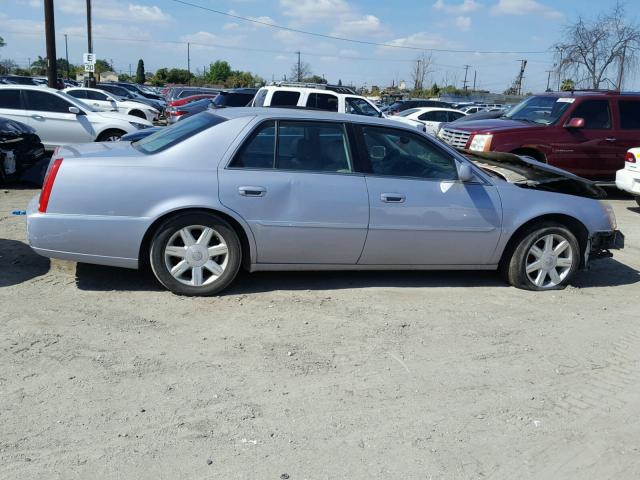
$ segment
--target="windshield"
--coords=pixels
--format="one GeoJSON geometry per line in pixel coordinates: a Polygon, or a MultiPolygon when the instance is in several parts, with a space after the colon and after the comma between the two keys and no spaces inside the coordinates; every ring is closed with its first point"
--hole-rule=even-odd
{"type": "Polygon", "coordinates": [[[558,97],[557,96],[533,96],[526,99],[511,109],[504,117],[509,119],[545,125],[549,125],[557,122],[562,115],[575,99],[572,97],[558,97]]]}
{"type": "Polygon", "coordinates": [[[179,143],[192,136],[227,120],[219,116],[208,113],[200,113],[175,124],[169,127],[166,127],[138,141],[131,143],[136,149],[146,154],[153,154],[159,152],[179,143]]]}
{"type": "Polygon", "coordinates": [[[89,103],[85,103],[63,91],[57,91],[58,94],[63,96],[64,98],[75,106],[81,109],[81,110],[93,112],[97,112],[98,110],[93,108],[89,103]]]}
{"type": "Polygon", "coordinates": [[[411,108],[413,109],[408,109],[403,111],[398,114],[398,116],[405,117],[417,112],[421,110],[418,108],[411,108]]]}

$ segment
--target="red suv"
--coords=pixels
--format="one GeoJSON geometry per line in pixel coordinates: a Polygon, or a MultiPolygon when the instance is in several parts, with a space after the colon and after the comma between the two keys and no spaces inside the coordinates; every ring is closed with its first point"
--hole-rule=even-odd
{"type": "Polygon", "coordinates": [[[477,151],[497,151],[526,155],[586,178],[604,182],[612,182],[618,169],[624,168],[625,152],[630,148],[640,146],[640,93],[623,93],[615,91],[577,91],[549,93],[528,97],[501,118],[445,124],[438,133],[438,137],[455,148],[477,151]]]}

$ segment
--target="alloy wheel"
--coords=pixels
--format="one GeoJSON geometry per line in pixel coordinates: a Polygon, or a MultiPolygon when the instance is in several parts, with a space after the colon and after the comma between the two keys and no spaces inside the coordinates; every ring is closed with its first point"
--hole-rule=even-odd
{"type": "Polygon", "coordinates": [[[173,278],[185,285],[198,287],[208,285],[214,282],[225,272],[229,259],[229,247],[220,233],[211,227],[196,225],[180,228],[171,236],[164,249],[164,258],[166,267],[173,278]]]}
{"type": "Polygon", "coordinates": [[[552,288],[558,286],[569,274],[574,261],[573,249],[569,241],[560,234],[546,234],[534,242],[527,253],[525,263],[525,269],[528,279],[536,286],[542,288],[552,288]]]}

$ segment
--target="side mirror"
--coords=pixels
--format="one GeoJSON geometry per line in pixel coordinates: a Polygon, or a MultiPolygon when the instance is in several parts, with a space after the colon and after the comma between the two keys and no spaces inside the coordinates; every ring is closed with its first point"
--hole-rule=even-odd
{"type": "Polygon", "coordinates": [[[458,177],[459,181],[464,182],[471,182],[474,178],[473,172],[470,166],[466,163],[458,163],[458,177]]]}
{"type": "Polygon", "coordinates": [[[78,108],[74,106],[72,106],[68,108],[68,110],[70,113],[78,115],[82,113],[82,111],[78,108]]]}
{"type": "Polygon", "coordinates": [[[585,122],[584,118],[578,117],[574,117],[569,120],[565,126],[567,128],[583,128],[585,123],[585,122]]]}

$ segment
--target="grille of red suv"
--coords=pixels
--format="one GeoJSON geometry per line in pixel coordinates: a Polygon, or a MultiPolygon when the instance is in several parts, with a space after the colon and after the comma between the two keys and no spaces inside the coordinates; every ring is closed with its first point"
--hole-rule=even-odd
{"type": "Polygon", "coordinates": [[[442,128],[438,134],[438,137],[453,147],[463,149],[466,145],[468,140],[471,135],[470,133],[456,130],[448,128],[442,128]]]}

